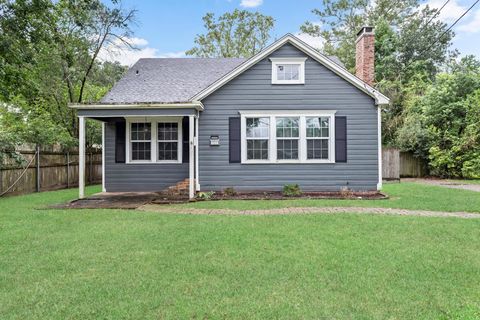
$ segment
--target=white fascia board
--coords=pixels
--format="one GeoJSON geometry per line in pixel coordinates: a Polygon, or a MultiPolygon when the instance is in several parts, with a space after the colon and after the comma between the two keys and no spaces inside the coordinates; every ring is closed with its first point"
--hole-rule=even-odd
{"type": "Polygon", "coordinates": [[[205,98],[218,89],[266,57],[285,44],[290,43],[334,72],[355,86],[375,99],[376,105],[384,105],[389,103],[389,98],[384,95],[345,69],[304,42],[290,34],[287,34],[254,56],[237,67],[233,70],[193,97],[192,100],[199,101],[205,98]]]}
{"type": "Polygon", "coordinates": [[[68,104],[71,109],[86,110],[109,109],[176,109],[174,108],[183,109],[188,109],[193,108],[200,112],[204,110],[203,102],[197,101],[186,103],[179,103],[163,104],[159,103],[145,104],[100,104],[68,104]]]}

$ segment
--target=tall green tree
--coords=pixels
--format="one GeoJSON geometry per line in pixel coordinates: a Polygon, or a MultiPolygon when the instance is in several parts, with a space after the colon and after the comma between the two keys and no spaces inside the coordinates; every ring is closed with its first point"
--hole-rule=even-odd
{"type": "Polygon", "coordinates": [[[237,9],[232,12],[224,14],[217,19],[213,13],[207,13],[203,18],[205,29],[208,31],[202,35],[197,35],[194,41],[196,46],[186,52],[185,54],[200,57],[251,57],[264,48],[270,38],[270,34],[275,22],[272,17],[263,15],[257,12],[252,12],[245,10],[239,10],[237,9]]]}
{"type": "MultiPolygon", "coordinates": [[[[128,45],[131,34],[130,25],[135,22],[135,10],[123,11],[120,1],[114,0],[109,6],[98,0],[2,0],[0,4],[0,92],[1,112],[0,125],[3,131],[10,129],[17,133],[13,136],[24,137],[22,142],[41,143],[60,143],[71,144],[78,135],[78,125],[75,111],[68,107],[68,103],[96,102],[120,76],[126,69],[118,64],[103,63],[98,60],[99,52],[120,42],[128,45]],[[37,128],[40,132],[36,135],[28,128],[35,123],[42,123],[37,128]],[[7,119],[16,119],[22,125],[14,125],[7,119]],[[20,134],[21,130],[31,134],[20,134]],[[49,134],[43,134],[43,129],[49,134]]],[[[88,132],[95,132],[96,125],[90,122],[88,132]]],[[[98,137],[97,133],[90,137],[98,137]]]]}
{"type": "Polygon", "coordinates": [[[391,104],[383,110],[383,139],[385,144],[395,144],[397,131],[402,125],[405,96],[419,89],[418,82],[432,81],[441,68],[457,52],[450,50],[451,40],[455,34],[451,31],[447,31],[447,25],[437,19],[438,11],[427,6],[420,7],[418,0],[397,1],[393,0],[378,0],[374,2],[367,0],[323,0],[323,8],[313,10],[320,23],[305,22],[301,27],[302,31],[315,36],[319,36],[325,38],[325,45],[323,49],[328,55],[337,55],[351,72],[355,73],[355,42],[358,32],[362,26],[369,25],[374,27],[376,36],[375,51],[375,77],[377,82],[376,87],[391,98],[391,104]]]}
{"type": "Polygon", "coordinates": [[[433,82],[425,87],[425,91],[423,95],[412,96],[407,102],[407,106],[404,112],[405,121],[399,132],[397,139],[399,145],[405,150],[411,151],[427,161],[432,174],[447,177],[480,178],[480,62],[472,56],[463,57],[460,62],[452,61],[448,67],[448,72],[439,73],[433,82]]]}

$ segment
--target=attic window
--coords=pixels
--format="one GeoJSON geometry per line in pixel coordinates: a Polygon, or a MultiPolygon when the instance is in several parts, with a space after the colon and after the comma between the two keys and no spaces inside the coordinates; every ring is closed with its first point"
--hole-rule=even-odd
{"type": "Polygon", "coordinates": [[[305,60],[308,58],[269,58],[272,63],[272,84],[305,84],[305,60]]]}

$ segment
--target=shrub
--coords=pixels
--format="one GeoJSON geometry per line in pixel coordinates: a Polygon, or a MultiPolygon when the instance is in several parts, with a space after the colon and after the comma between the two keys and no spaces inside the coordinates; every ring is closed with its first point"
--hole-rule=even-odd
{"type": "Polygon", "coordinates": [[[211,191],[207,192],[198,192],[196,196],[197,199],[204,200],[210,200],[215,193],[214,191],[211,191]]]}
{"type": "Polygon", "coordinates": [[[233,187],[228,187],[224,189],[223,192],[225,195],[230,196],[235,196],[236,194],[236,192],[233,187]]]}
{"type": "Polygon", "coordinates": [[[350,190],[347,186],[343,186],[345,187],[342,187],[340,191],[340,195],[344,198],[352,198],[354,195],[352,190],[350,190]]]}
{"type": "Polygon", "coordinates": [[[287,197],[292,197],[299,196],[303,193],[302,192],[298,184],[287,184],[283,186],[283,195],[287,197]]]}

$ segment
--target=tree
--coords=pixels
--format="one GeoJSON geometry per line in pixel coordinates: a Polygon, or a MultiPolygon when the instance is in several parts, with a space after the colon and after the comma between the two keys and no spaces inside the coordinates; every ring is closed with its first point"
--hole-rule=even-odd
{"type": "Polygon", "coordinates": [[[456,51],[449,50],[454,33],[447,30],[447,25],[435,19],[438,15],[438,10],[427,7],[420,8],[418,0],[397,1],[393,0],[376,0],[373,6],[369,0],[323,0],[324,8],[312,10],[321,22],[316,24],[308,21],[301,26],[302,31],[315,36],[322,36],[326,42],[323,49],[327,54],[338,56],[350,71],[354,73],[355,69],[355,42],[358,32],[362,26],[369,25],[374,27],[376,36],[375,49],[375,77],[377,81],[376,87],[391,98],[391,103],[383,111],[383,140],[385,144],[395,144],[397,131],[402,126],[403,120],[402,114],[405,107],[406,96],[413,94],[422,89],[422,84],[431,82],[444,64],[452,57],[456,55],[456,51]]]}
{"type": "Polygon", "coordinates": [[[263,15],[257,12],[252,13],[248,11],[235,9],[232,13],[225,13],[216,20],[213,13],[207,13],[203,18],[204,23],[207,33],[202,35],[197,35],[194,41],[197,45],[185,53],[185,54],[200,57],[251,57],[264,48],[270,38],[270,32],[274,25],[274,20],[272,17],[263,15]]]}
{"type": "Polygon", "coordinates": [[[466,56],[459,62],[452,61],[449,65],[450,73],[443,72],[437,75],[435,81],[426,88],[424,96],[417,96],[407,103],[407,107],[404,113],[405,121],[398,134],[398,143],[403,149],[412,151],[428,162],[432,174],[447,177],[480,178],[480,62],[471,56],[466,56]]]}
{"type": "Polygon", "coordinates": [[[112,6],[107,6],[99,0],[63,0],[55,1],[41,0],[31,1],[21,0],[17,1],[7,0],[0,3],[0,34],[2,34],[0,41],[0,100],[21,109],[21,113],[25,116],[42,118],[49,117],[52,123],[62,127],[73,139],[78,136],[77,118],[75,111],[68,107],[68,103],[77,103],[97,101],[118,78],[120,69],[118,65],[99,63],[98,58],[99,51],[119,42],[129,45],[130,24],[134,23],[135,10],[123,11],[120,1],[112,0],[112,6]],[[115,74],[115,78],[110,78],[111,82],[107,84],[104,76],[99,75],[104,71],[115,74]]]}

